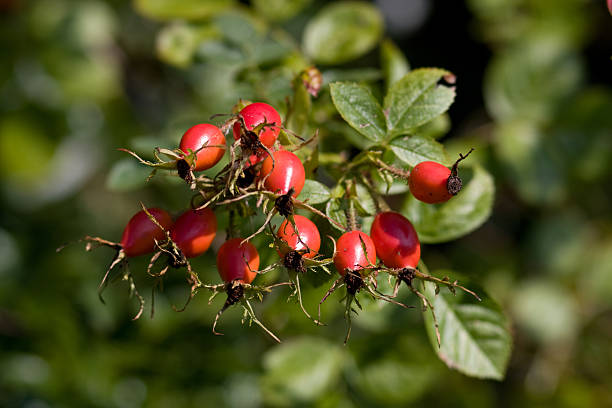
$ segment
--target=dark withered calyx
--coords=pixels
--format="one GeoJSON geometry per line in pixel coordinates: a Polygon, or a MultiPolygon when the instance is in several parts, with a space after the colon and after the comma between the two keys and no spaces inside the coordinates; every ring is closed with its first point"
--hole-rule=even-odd
{"type": "Polygon", "coordinates": [[[344,280],[347,290],[348,294],[355,295],[365,284],[363,278],[358,271],[352,271],[348,270],[345,275],[344,280]]]}

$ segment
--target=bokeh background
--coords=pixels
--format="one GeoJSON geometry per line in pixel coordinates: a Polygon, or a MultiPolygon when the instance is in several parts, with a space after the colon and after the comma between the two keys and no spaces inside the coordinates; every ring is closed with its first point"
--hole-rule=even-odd
{"type": "MultiPolygon", "coordinates": [[[[375,0],[385,27],[367,21],[354,32],[311,22],[327,4],[316,0],[233,1],[217,0],[85,0],[1,0],[0,13],[0,407],[244,407],[279,406],[359,407],[382,406],[540,406],[563,407],[612,406],[612,87],[612,20],[603,0],[375,0]],[[55,248],[88,233],[118,240],[125,222],[138,210],[139,201],[179,213],[191,195],[171,177],[158,177],[144,185],[147,172],[115,148],[127,147],[148,156],[154,146],[175,147],[185,128],[208,119],[211,114],[228,112],[239,97],[269,101],[283,109],[293,76],[309,61],[316,60],[326,80],[348,79],[381,85],[382,74],[378,43],[383,38],[392,39],[413,67],[438,66],[457,75],[457,98],[448,115],[439,118],[435,131],[453,154],[475,146],[474,158],[495,176],[496,194],[492,216],[482,227],[457,241],[423,247],[423,258],[430,268],[450,268],[484,287],[501,305],[512,322],[514,349],[504,381],[473,379],[445,367],[429,344],[420,313],[366,302],[348,346],[341,346],[345,329],[339,297],[332,297],[322,310],[329,326],[316,329],[279,290],[257,307],[258,315],[286,341],[277,347],[257,327],[242,327],[239,310],[228,310],[220,326],[226,336],[214,337],[209,328],[222,299],[208,306],[206,293],[200,293],[184,313],[175,313],[169,305],[183,303],[188,292],[182,274],[171,275],[156,298],[155,317],[130,321],[138,307],[121,281],[105,292],[106,306],[98,300],[96,289],[113,251],[103,248],[87,254],[79,243],[57,254],[55,248]],[[363,45],[352,56],[330,51],[334,44],[317,44],[318,33],[334,28],[363,45]]],[[[311,128],[321,128],[322,150],[362,147],[349,128],[329,119],[335,114],[325,88],[315,105],[311,128]]],[[[305,302],[311,311],[328,287],[323,278],[304,284],[305,302]]],[[[205,281],[218,282],[213,251],[193,263],[205,281]]],[[[136,272],[137,284],[149,302],[152,283],[136,272]]],[[[265,264],[276,260],[262,238],[258,241],[265,264]]],[[[146,259],[131,263],[133,272],[144,269],[146,259]]]]}

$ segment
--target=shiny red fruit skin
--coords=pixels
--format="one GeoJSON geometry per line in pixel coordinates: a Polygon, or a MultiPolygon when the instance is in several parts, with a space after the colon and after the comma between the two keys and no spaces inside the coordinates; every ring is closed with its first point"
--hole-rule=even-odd
{"type": "Polygon", "coordinates": [[[384,212],[378,214],[373,221],[371,228],[370,235],[375,245],[377,255],[384,265],[390,268],[415,268],[420,260],[420,244],[417,233],[409,220],[399,213],[393,212],[384,212]]]}
{"type": "Polygon", "coordinates": [[[376,251],[375,246],[372,240],[368,235],[361,231],[351,231],[342,235],[338,240],[336,244],[336,252],[333,259],[336,268],[340,275],[344,276],[347,270],[355,271],[376,264],[376,251]],[[367,259],[364,250],[361,240],[363,240],[367,254],[367,259]]]}
{"type": "Polygon", "coordinates": [[[189,210],[183,213],[176,221],[171,230],[171,237],[180,249],[186,258],[191,258],[199,256],[208,250],[216,234],[217,228],[217,220],[213,211],[208,208],[197,210],[189,210]]]}
{"type": "Polygon", "coordinates": [[[237,280],[249,284],[254,280],[260,261],[258,252],[254,245],[249,242],[244,243],[241,247],[242,238],[234,238],[225,242],[220,248],[217,255],[217,266],[219,274],[223,281],[227,283],[237,280]]]}
{"type": "Polygon", "coordinates": [[[303,188],[305,181],[305,170],[303,165],[299,158],[292,152],[279,150],[273,153],[274,163],[272,157],[268,156],[264,161],[258,178],[262,179],[269,174],[264,183],[264,187],[269,191],[280,194],[286,194],[292,186],[295,190],[293,196],[297,197],[303,188]]]}
{"type": "MultiPolygon", "coordinates": [[[[163,241],[166,237],[165,232],[161,230],[158,226],[151,221],[145,212],[141,210],[132,217],[127,224],[124,230],[120,243],[124,252],[127,257],[133,257],[153,252],[155,245],[154,240],[163,241]]],[[[157,208],[149,208],[148,211],[159,223],[163,227],[167,230],[171,228],[173,223],[171,216],[164,210],[157,208]]]]}
{"type": "MultiPolygon", "coordinates": [[[[276,235],[288,244],[293,250],[300,251],[310,251],[302,254],[303,258],[313,258],[317,253],[320,248],[321,241],[318,229],[314,223],[306,217],[295,214],[294,219],[295,225],[299,234],[299,241],[294,227],[287,219],[281,224],[276,235]]],[[[284,257],[286,253],[282,253],[277,250],[279,256],[284,257]]]]}
{"type": "Polygon", "coordinates": [[[212,167],[221,160],[225,152],[225,147],[203,147],[206,146],[213,146],[218,145],[225,146],[225,137],[219,128],[211,124],[199,124],[188,129],[182,137],[180,143],[180,148],[185,154],[189,153],[188,148],[193,151],[197,151],[196,156],[195,171],[200,171],[208,169],[212,167]]]}
{"type": "Polygon", "coordinates": [[[447,191],[447,180],[451,174],[451,170],[439,163],[430,161],[420,163],[411,170],[409,180],[409,188],[414,197],[423,202],[433,204],[447,201],[454,196],[447,191]]]}
{"type": "MultiPolygon", "coordinates": [[[[250,130],[265,122],[266,123],[274,123],[275,126],[264,127],[258,136],[262,144],[269,148],[273,146],[280,132],[280,128],[282,124],[279,113],[271,106],[265,103],[258,102],[248,105],[238,113],[243,117],[246,128],[250,130]]],[[[233,129],[233,134],[235,139],[238,140],[241,135],[241,128],[240,123],[235,123],[233,129]]]]}

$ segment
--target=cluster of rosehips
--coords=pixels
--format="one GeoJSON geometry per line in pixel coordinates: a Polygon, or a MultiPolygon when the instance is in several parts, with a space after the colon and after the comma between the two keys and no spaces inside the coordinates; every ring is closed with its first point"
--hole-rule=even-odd
{"type": "MultiPolygon", "coordinates": [[[[280,145],[277,140],[283,128],[280,116],[274,108],[264,103],[242,104],[221,128],[211,124],[197,124],[184,133],[178,150],[156,149],[156,162],[149,162],[128,151],[142,163],[157,169],[176,171],[196,192],[190,207],[174,221],[166,211],[158,208],[144,208],[132,217],[125,228],[120,243],[114,243],[98,238],[86,237],[89,247],[93,244],[107,245],[117,249],[117,254],[99,288],[105,288],[111,269],[118,265],[125,266],[123,277],[130,282],[130,287],[141,301],[137,318],[142,314],[144,302],[137,291],[127,265],[127,258],[153,253],[147,270],[150,275],[161,279],[170,267],[185,267],[191,288],[190,300],[200,287],[212,290],[214,296],[225,291],[227,299],[213,326],[214,333],[218,317],[229,306],[241,302],[247,317],[267,331],[274,339],[279,340],[257,320],[248,300],[255,296],[260,297],[274,286],[286,284],[293,286],[303,312],[316,323],[320,324],[320,305],[336,288],[345,285],[347,292],[346,316],[350,323],[351,305],[359,291],[365,290],[373,297],[407,307],[394,299],[401,282],[405,282],[421,299],[425,307],[432,309],[431,303],[411,285],[414,278],[426,280],[451,288],[464,288],[446,279],[439,279],[421,272],[417,268],[420,258],[420,243],[413,225],[401,214],[383,209],[375,216],[369,235],[357,229],[354,215],[348,214],[350,228],[336,240],[333,258],[326,258],[320,253],[321,239],[317,226],[309,218],[295,213],[295,208],[305,209],[331,222],[338,223],[307,203],[308,197],[301,201],[297,199],[305,183],[305,171],[302,162],[289,147],[280,145]],[[319,319],[312,319],[301,303],[299,275],[317,266],[329,273],[325,265],[333,263],[340,276],[319,304],[319,319]],[[213,209],[228,206],[230,217],[227,238],[217,252],[217,269],[224,283],[219,285],[204,285],[188,261],[208,251],[217,232],[217,220],[213,209]],[[249,197],[267,214],[265,224],[249,237],[235,237],[235,218],[240,205],[248,207],[249,197]],[[268,227],[281,261],[259,271],[260,258],[256,247],[249,241],[268,227]],[[257,274],[266,272],[282,265],[289,271],[290,282],[264,287],[251,286],[257,274]],[[224,133],[231,129],[235,140],[229,148],[230,162],[213,178],[195,174],[213,167],[224,157],[227,149],[224,133]],[[376,279],[381,271],[397,278],[393,294],[383,294],[377,290],[376,279]],[[275,232],[269,222],[276,213],[286,218],[275,232]],[[155,266],[160,259],[168,260],[158,272],[155,266]],[[160,159],[160,153],[169,159],[160,159]]],[[[445,202],[461,189],[461,181],[457,174],[457,164],[464,156],[450,169],[436,162],[422,162],[407,175],[410,190],[417,199],[429,203],[445,202]]],[[[392,167],[386,166],[379,169],[389,171],[392,167]]],[[[309,142],[305,141],[294,151],[309,142]]]]}

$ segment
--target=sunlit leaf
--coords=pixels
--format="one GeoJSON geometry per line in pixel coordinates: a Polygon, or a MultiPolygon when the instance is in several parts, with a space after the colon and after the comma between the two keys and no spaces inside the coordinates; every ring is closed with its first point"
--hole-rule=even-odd
{"type": "Polygon", "coordinates": [[[455,94],[454,87],[441,84],[438,82],[444,78],[454,81],[451,73],[445,70],[434,68],[421,68],[410,72],[392,86],[384,101],[384,108],[387,121],[388,137],[409,133],[413,129],[426,123],[448,110],[454,100],[455,94]]]}
{"type": "Polygon", "coordinates": [[[390,148],[401,161],[412,167],[424,161],[434,161],[446,165],[450,164],[448,156],[442,144],[428,137],[419,135],[403,136],[393,139],[390,143],[390,148]]]}
{"type": "Polygon", "coordinates": [[[359,84],[347,82],[339,82],[330,84],[330,88],[333,102],[339,112],[345,121],[349,123],[354,129],[372,141],[379,141],[384,139],[385,135],[385,121],[383,112],[378,102],[369,90],[369,89],[359,84]]]}
{"type": "MultiPolygon", "coordinates": [[[[438,348],[433,321],[430,310],[424,311],[426,329],[432,346],[442,361],[450,368],[455,369],[467,375],[479,378],[488,378],[500,380],[504,378],[512,347],[512,338],[508,321],[498,304],[487,296],[481,289],[477,291],[483,301],[478,301],[472,296],[461,291],[457,291],[456,296],[444,289],[436,296],[434,284],[425,282],[425,295],[434,308],[439,326],[441,344],[438,348]]],[[[444,271],[444,275],[452,276],[453,273],[444,271]]]]}
{"type": "Polygon", "coordinates": [[[321,183],[311,179],[307,179],[304,184],[304,186],[300,194],[299,199],[308,203],[309,204],[320,204],[325,202],[329,200],[331,196],[329,189],[321,183]]]}

